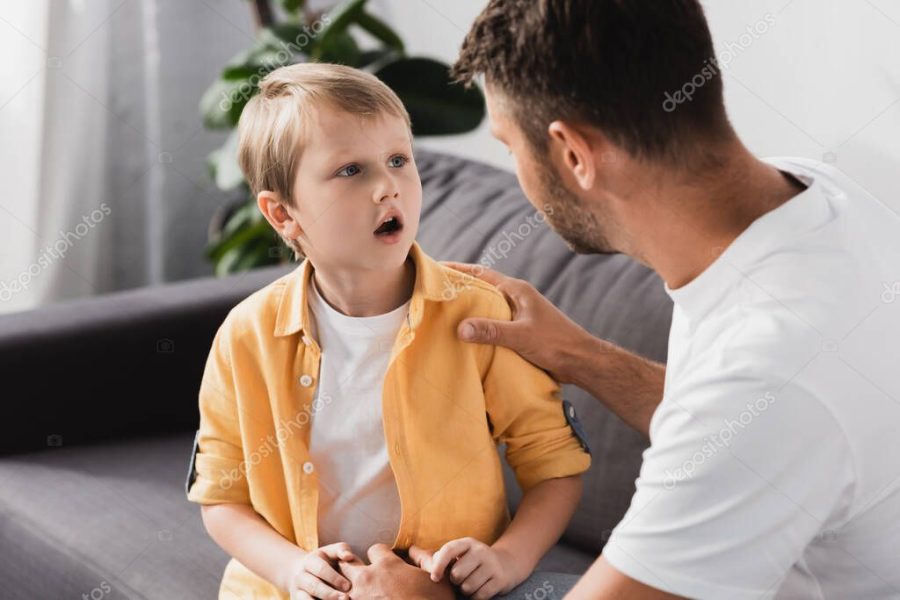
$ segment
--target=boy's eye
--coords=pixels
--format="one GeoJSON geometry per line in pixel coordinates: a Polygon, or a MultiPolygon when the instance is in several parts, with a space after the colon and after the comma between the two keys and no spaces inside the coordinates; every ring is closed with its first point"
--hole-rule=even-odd
{"type": "Polygon", "coordinates": [[[339,177],[351,177],[357,174],[361,171],[359,167],[355,164],[351,164],[339,170],[336,174],[339,177]]]}
{"type": "Polygon", "coordinates": [[[408,159],[404,156],[400,155],[396,155],[389,160],[390,167],[398,168],[403,166],[408,163],[408,159]]]}

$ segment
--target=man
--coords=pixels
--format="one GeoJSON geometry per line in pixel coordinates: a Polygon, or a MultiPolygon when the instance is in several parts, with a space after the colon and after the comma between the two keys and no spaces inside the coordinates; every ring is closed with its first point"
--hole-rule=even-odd
{"type": "MultiPolygon", "coordinates": [[[[656,364],[592,336],[570,321],[527,283],[472,266],[457,265],[500,287],[514,308],[513,322],[465,321],[458,326],[461,339],[510,347],[563,382],[578,384],[650,439],[631,507],[597,560],[566,598],[895,598],[900,594],[900,381],[895,372],[900,351],[900,239],[900,217],[836,169],[805,159],[758,160],[740,142],[726,117],[721,79],[703,9],[696,0],[491,0],[466,37],[455,71],[463,82],[483,75],[492,132],[514,155],[521,187],[536,208],[549,204],[548,221],[577,253],[625,253],[658,272],[674,304],[667,365],[656,364]]],[[[414,559],[428,560],[427,551],[414,550],[414,559]]]]}

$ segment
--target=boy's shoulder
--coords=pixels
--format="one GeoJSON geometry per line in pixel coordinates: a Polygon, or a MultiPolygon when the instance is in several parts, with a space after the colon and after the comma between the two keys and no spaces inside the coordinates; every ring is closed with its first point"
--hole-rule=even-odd
{"type": "Polygon", "coordinates": [[[507,320],[511,319],[511,310],[504,294],[495,286],[483,280],[439,263],[442,272],[447,282],[447,290],[441,294],[447,300],[454,300],[450,304],[471,316],[489,316],[493,318],[507,320]]]}

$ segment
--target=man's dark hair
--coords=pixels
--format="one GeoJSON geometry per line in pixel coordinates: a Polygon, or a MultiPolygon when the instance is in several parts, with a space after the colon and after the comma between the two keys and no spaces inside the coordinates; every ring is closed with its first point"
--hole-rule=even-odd
{"type": "Polygon", "coordinates": [[[547,126],[556,119],[587,123],[598,128],[614,143],[637,157],[682,164],[701,142],[726,138],[731,132],[724,106],[722,82],[708,25],[699,0],[490,0],[465,38],[452,75],[466,84],[481,73],[490,87],[509,100],[508,109],[535,148],[544,153],[548,142],[547,126]]]}

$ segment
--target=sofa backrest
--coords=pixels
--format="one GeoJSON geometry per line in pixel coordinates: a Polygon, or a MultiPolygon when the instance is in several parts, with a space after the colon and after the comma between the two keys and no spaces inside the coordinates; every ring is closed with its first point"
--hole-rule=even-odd
{"type": "MultiPolygon", "coordinates": [[[[479,163],[423,152],[416,154],[425,196],[418,239],[424,250],[436,259],[488,264],[494,269],[529,281],[567,314],[591,333],[652,359],[665,362],[672,306],[659,277],[652,271],[622,255],[574,255],[524,197],[514,175],[479,163]]],[[[586,393],[572,386],[565,386],[563,396],[574,404],[589,439],[593,463],[586,476],[583,500],[563,540],[582,549],[599,554],[613,527],[620,521],[629,505],[647,441],[586,393]]],[[[508,468],[506,480],[513,508],[520,494],[508,468]]]]}

